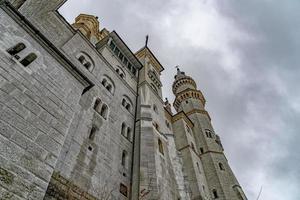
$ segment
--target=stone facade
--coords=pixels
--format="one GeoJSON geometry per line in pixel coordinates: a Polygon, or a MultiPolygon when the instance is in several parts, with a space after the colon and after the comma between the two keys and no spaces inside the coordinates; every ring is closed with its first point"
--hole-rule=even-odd
{"type": "Polygon", "coordinates": [[[224,154],[220,138],[215,134],[210,122],[209,114],[205,109],[205,98],[197,88],[195,81],[178,69],[173,86],[175,114],[173,114],[170,103],[162,100],[162,84],[159,77],[164,68],[146,45],[134,54],[115,31],[110,32],[105,29],[101,30],[97,17],[82,14],[77,17],[74,24],[67,23],[57,10],[66,0],[12,0],[8,1],[0,0],[0,199],[17,199],[56,200],[73,199],[90,200],[127,199],[136,200],[140,199],[151,200],[162,199],[209,200],[213,199],[228,200],[245,200],[246,198],[230,167],[224,154]]]}

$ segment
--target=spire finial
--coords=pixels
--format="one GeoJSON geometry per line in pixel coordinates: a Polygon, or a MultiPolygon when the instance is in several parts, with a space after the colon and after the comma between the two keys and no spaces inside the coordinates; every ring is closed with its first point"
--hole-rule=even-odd
{"type": "Polygon", "coordinates": [[[149,35],[146,35],[145,47],[147,47],[149,38],[149,35]]]}

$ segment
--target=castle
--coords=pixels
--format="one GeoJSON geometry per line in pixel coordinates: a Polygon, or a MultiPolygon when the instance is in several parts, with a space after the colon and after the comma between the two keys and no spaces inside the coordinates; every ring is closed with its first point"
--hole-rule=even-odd
{"type": "Polygon", "coordinates": [[[176,112],[172,113],[171,103],[162,99],[160,75],[164,68],[146,44],[138,52],[133,53],[116,32],[101,29],[97,17],[80,13],[71,26],[59,13],[58,9],[66,0],[0,0],[0,199],[63,200],[107,200],[114,199],[123,200],[127,199],[134,200],[243,200],[247,199],[232,171],[223,152],[220,137],[214,133],[209,114],[205,109],[205,98],[193,79],[178,68],[174,79],[173,90],[175,97],[173,105],[176,112]]]}

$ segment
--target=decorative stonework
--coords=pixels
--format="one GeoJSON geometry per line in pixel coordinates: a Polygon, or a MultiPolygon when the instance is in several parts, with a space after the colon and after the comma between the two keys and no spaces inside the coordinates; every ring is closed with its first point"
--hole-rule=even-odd
{"type": "Polygon", "coordinates": [[[173,105],[176,110],[178,110],[179,107],[181,103],[182,102],[190,98],[199,99],[203,105],[204,106],[206,102],[206,101],[201,91],[198,90],[188,89],[186,90],[185,90],[177,94],[174,102],[173,105]]]}
{"type": "Polygon", "coordinates": [[[187,76],[183,77],[185,78],[181,78],[175,81],[172,86],[173,93],[175,94],[177,93],[177,89],[181,86],[185,84],[189,84],[193,86],[195,90],[197,87],[197,86],[194,80],[191,78],[187,76]]]}

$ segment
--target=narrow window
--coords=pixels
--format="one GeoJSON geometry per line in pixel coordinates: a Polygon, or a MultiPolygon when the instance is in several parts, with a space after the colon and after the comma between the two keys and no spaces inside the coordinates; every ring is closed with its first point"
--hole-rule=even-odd
{"type": "Polygon", "coordinates": [[[112,85],[108,84],[106,87],[106,88],[111,94],[112,90],[112,85]]]}
{"type": "Polygon", "coordinates": [[[153,105],[153,110],[157,113],[158,112],[157,107],[156,105],[153,105]]]}
{"type": "Polygon", "coordinates": [[[125,107],[129,112],[131,107],[130,104],[127,104],[125,107]]]}
{"type": "Polygon", "coordinates": [[[90,62],[86,62],[84,65],[87,70],[91,71],[91,63],[90,62]]]}
{"type": "Polygon", "coordinates": [[[82,54],[78,59],[78,60],[82,65],[84,62],[85,58],[82,54]]]}
{"type": "Polygon", "coordinates": [[[114,52],[117,56],[119,54],[120,50],[117,48],[115,48],[114,52]]]}
{"type": "Polygon", "coordinates": [[[33,53],[31,53],[25,57],[20,63],[25,67],[31,64],[37,57],[37,55],[33,53]]]}
{"type": "Polygon", "coordinates": [[[89,138],[90,140],[94,140],[97,129],[96,127],[92,127],[91,132],[90,130],[89,138]]]}
{"type": "Polygon", "coordinates": [[[201,172],[200,167],[198,162],[196,164],[199,172],[201,175],[201,172]]]}
{"type": "Polygon", "coordinates": [[[127,131],[127,138],[130,142],[131,138],[131,130],[128,126],[127,131]]]}
{"type": "Polygon", "coordinates": [[[225,169],[222,163],[219,163],[219,166],[220,170],[225,171],[225,169]]]}
{"type": "Polygon", "coordinates": [[[119,71],[121,70],[117,69],[116,70],[116,71],[119,75],[119,71]]]}
{"type": "Polygon", "coordinates": [[[107,105],[105,104],[103,104],[101,110],[100,115],[105,119],[107,119],[108,109],[107,105]]]}
{"type": "Polygon", "coordinates": [[[23,43],[18,43],[18,44],[11,48],[7,50],[8,53],[13,56],[19,53],[26,48],[25,44],[23,43]]]}
{"type": "Polygon", "coordinates": [[[98,112],[99,113],[102,111],[100,109],[101,105],[101,101],[98,97],[98,99],[96,99],[94,106],[94,110],[98,112]]]}
{"type": "Polygon", "coordinates": [[[122,158],[121,163],[123,167],[126,167],[127,153],[124,149],[122,153],[122,158]]]}
{"type": "Polygon", "coordinates": [[[164,155],[163,145],[161,140],[159,138],[158,141],[159,152],[164,155]]]}
{"type": "Polygon", "coordinates": [[[216,190],[214,188],[213,193],[213,198],[216,199],[218,198],[218,195],[216,190]]]}
{"type": "Polygon", "coordinates": [[[121,129],[121,133],[124,137],[125,135],[125,131],[126,127],[125,123],[122,123],[121,129]]]}
{"type": "Polygon", "coordinates": [[[110,42],[110,49],[113,50],[114,50],[115,46],[116,45],[112,42],[110,42]]]}
{"type": "Polygon", "coordinates": [[[124,74],[121,73],[120,76],[123,80],[124,78],[124,74]]]}
{"type": "Polygon", "coordinates": [[[107,80],[104,78],[101,83],[103,86],[106,86],[107,80]]]}
{"type": "Polygon", "coordinates": [[[124,99],[122,99],[122,106],[126,107],[125,106],[126,104],[126,100],[124,99]]]}
{"type": "Polygon", "coordinates": [[[127,186],[125,186],[125,185],[121,183],[120,186],[120,193],[126,197],[128,196],[128,193],[127,186]]]}
{"type": "Polygon", "coordinates": [[[204,152],[203,148],[200,148],[200,153],[203,154],[204,152]]]}

